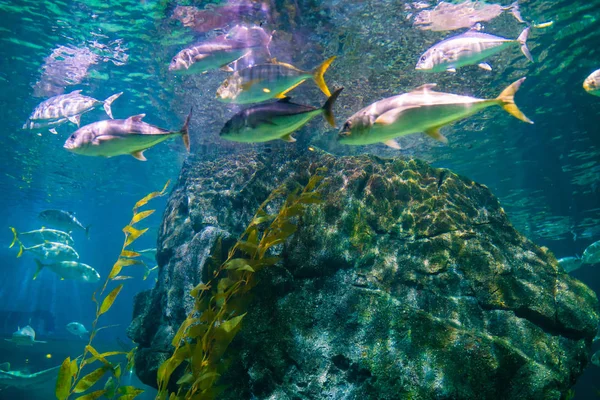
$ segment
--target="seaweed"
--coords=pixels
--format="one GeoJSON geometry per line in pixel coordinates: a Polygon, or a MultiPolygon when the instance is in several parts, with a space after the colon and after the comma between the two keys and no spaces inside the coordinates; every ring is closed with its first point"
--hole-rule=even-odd
{"type": "Polygon", "coordinates": [[[132,370],[135,347],[128,352],[122,351],[112,351],[100,353],[93,347],[92,342],[99,331],[111,327],[105,326],[97,328],[100,317],[110,310],[123,287],[123,283],[117,284],[107,295],[102,298],[110,283],[129,279],[132,277],[119,274],[127,267],[141,265],[147,268],[143,262],[135,259],[141,254],[128,249],[131,244],[145,233],[148,229],[139,229],[133,226],[153,214],[156,210],[137,211],[154,198],[162,196],[166,193],[169,183],[168,181],[160,192],[152,192],[137,202],[133,208],[133,216],[128,225],[123,228],[125,236],[124,243],[119,257],[112,268],[102,287],[92,295],[92,300],[96,305],[96,313],[88,343],[85,347],[82,355],[74,359],[67,357],[63,362],[59,371],[55,391],[58,400],[65,400],[77,395],[79,400],[90,400],[97,399],[103,396],[110,399],[130,400],[141,394],[144,390],[131,386],[121,386],[120,382],[121,374],[121,364],[108,361],[111,356],[125,355],[127,359],[127,370],[132,370]],[[83,394],[93,387],[110,371],[111,375],[102,389],[83,394]],[[83,369],[87,366],[93,364],[97,361],[102,365],[84,376],[83,369]]]}
{"type": "Polygon", "coordinates": [[[156,399],[163,400],[187,399],[208,400],[216,398],[227,387],[219,383],[219,379],[227,369],[229,363],[225,355],[228,347],[242,327],[242,323],[249,310],[251,291],[257,284],[256,274],[263,269],[274,265],[282,259],[271,254],[274,248],[289,239],[298,230],[297,222],[309,205],[322,202],[319,188],[326,168],[319,168],[304,187],[289,191],[283,185],[273,191],[260,206],[247,227],[233,246],[228,250],[226,260],[222,260],[223,242],[218,240],[204,269],[205,280],[191,290],[190,295],[195,299],[194,306],[180,326],[172,341],[174,348],[173,354],[160,365],[157,374],[158,394],[156,399]],[[185,370],[176,383],[176,392],[169,392],[169,385],[172,375],[180,366],[185,370]],[[277,204],[281,204],[277,213],[267,213],[267,208],[277,204]]]}

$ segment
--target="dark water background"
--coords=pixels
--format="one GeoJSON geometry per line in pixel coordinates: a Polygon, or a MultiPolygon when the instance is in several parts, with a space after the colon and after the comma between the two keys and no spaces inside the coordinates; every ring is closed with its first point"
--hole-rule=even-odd
{"type": "MultiPolygon", "coordinates": [[[[85,225],[92,225],[89,241],[80,231],[73,236],[82,261],[91,265],[105,278],[119,253],[123,239],[121,228],[130,220],[133,203],[149,192],[160,189],[168,179],[176,179],[186,154],[180,140],[164,143],[146,152],[146,164],[127,156],[108,159],[82,157],[63,151],[62,145],[75,126],[68,124],[58,128],[58,136],[45,132],[41,136],[20,129],[33,108],[48,96],[77,89],[100,100],[122,90],[125,94],[112,105],[115,119],[146,112],[146,121],[171,129],[179,128],[191,105],[195,109],[191,127],[193,158],[202,159],[265,146],[236,144],[219,140],[218,133],[224,122],[238,109],[215,101],[214,92],[227,73],[219,71],[192,77],[173,77],[167,69],[171,56],[184,47],[215,33],[195,32],[171,17],[179,4],[169,1],[112,0],[64,1],[0,0],[0,191],[0,318],[0,333],[6,337],[30,319],[41,339],[54,341],[55,357],[48,359],[43,348],[37,353],[3,352],[15,367],[31,364],[41,369],[59,364],[67,352],[74,356],[85,343],[68,333],[64,325],[75,320],[90,326],[94,310],[90,297],[97,286],[60,280],[49,271],[43,271],[36,281],[31,280],[36,267],[30,254],[17,259],[15,249],[7,249],[12,237],[9,226],[25,231],[42,227],[36,215],[46,208],[72,210],[85,225]],[[77,51],[82,60],[68,70],[49,67],[46,58],[61,45],[77,51]],[[52,327],[42,328],[41,316],[50,316],[52,327]]],[[[325,77],[329,87],[346,87],[335,108],[338,124],[369,103],[429,82],[438,82],[438,90],[481,97],[494,97],[506,86],[523,75],[528,77],[517,97],[518,106],[537,123],[529,127],[497,109],[489,109],[446,130],[450,143],[443,146],[419,134],[401,139],[403,156],[424,158],[436,166],[449,168],[489,187],[496,194],[516,227],[539,245],[549,247],[558,258],[579,254],[600,236],[600,99],[585,93],[581,86],[585,77],[600,66],[600,1],[520,1],[522,18],[536,22],[554,21],[553,27],[532,30],[528,44],[537,62],[530,65],[516,48],[491,58],[492,73],[468,66],[454,74],[422,74],[413,69],[418,58],[431,44],[462,31],[434,32],[415,28],[411,16],[418,12],[415,3],[398,1],[302,0],[263,1],[261,10],[240,17],[249,24],[263,22],[266,30],[276,30],[271,51],[279,59],[309,70],[331,55],[339,56],[325,77]]],[[[268,145],[271,151],[284,152],[291,146],[315,145],[335,154],[371,153],[388,157],[399,153],[383,146],[346,147],[335,144],[335,133],[318,118],[297,132],[297,144],[275,143],[268,145]]],[[[103,322],[120,326],[102,332],[97,339],[109,348],[117,346],[117,337],[131,345],[124,332],[131,319],[132,299],[136,292],[152,287],[154,279],[141,280],[142,270],[132,273],[138,278],[127,282],[116,306],[103,322]]],[[[487,32],[515,39],[524,27],[507,12],[484,24],[487,32]]],[[[157,231],[165,201],[164,197],[150,204],[159,211],[146,221],[150,230],[136,248],[155,247],[157,231]]],[[[595,398],[595,382],[600,370],[591,364],[575,390],[578,399],[595,398]]],[[[316,105],[324,103],[324,97],[310,81],[293,91],[294,101],[316,105]]],[[[572,274],[600,292],[598,266],[588,266],[572,274]]],[[[106,118],[101,108],[83,116],[83,124],[106,118]]],[[[180,4],[205,7],[209,2],[189,2],[180,4]]]]}

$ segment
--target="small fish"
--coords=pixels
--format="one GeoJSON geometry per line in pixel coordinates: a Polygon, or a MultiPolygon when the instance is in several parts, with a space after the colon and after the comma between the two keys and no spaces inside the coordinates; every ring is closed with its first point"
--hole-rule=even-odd
{"type": "Polygon", "coordinates": [[[433,91],[435,84],[426,84],[410,92],[378,101],[362,109],[347,120],[338,136],[338,142],[353,145],[362,145],[382,142],[392,148],[400,149],[399,145],[394,139],[401,136],[419,132],[423,132],[435,139],[446,143],[447,139],[440,133],[440,128],[447,125],[472,115],[488,107],[495,105],[500,106],[511,115],[527,123],[532,123],[517,107],[514,101],[514,96],[525,78],[523,78],[508,86],[496,99],[480,99],[471,97],[433,91]]]}
{"type": "Polygon", "coordinates": [[[519,45],[521,50],[528,60],[533,62],[533,59],[526,44],[530,28],[527,26],[516,40],[512,40],[472,30],[445,40],[436,44],[425,52],[420,58],[416,66],[416,70],[428,72],[441,72],[445,71],[454,72],[459,68],[465,66],[478,64],[481,69],[491,70],[489,64],[481,62],[485,59],[515,44],[519,45]]]}
{"type": "Polygon", "coordinates": [[[588,76],[585,80],[583,84],[583,88],[590,94],[596,96],[600,96],[600,68],[588,76]]]}
{"type": "Polygon", "coordinates": [[[49,264],[43,264],[36,258],[37,269],[33,278],[35,280],[41,271],[46,267],[56,274],[63,280],[73,280],[91,283],[99,282],[100,278],[99,273],[89,265],[75,261],[62,261],[49,264]]]}
{"type": "Polygon", "coordinates": [[[591,360],[592,364],[596,365],[596,366],[600,367],[600,350],[599,350],[592,355],[591,360]]]}
{"type": "Polygon", "coordinates": [[[220,136],[227,140],[248,143],[262,142],[279,139],[289,142],[297,141],[290,135],[295,131],[303,126],[317,115],[324,114],[327,121],[335,128],[335,122],[332,107],[343,88],[337,89],[321,108],[293,103],[286,98],[274,103],[264,104],[254,106],[240,112],[228,121],[220,132],[220,136]]]}
{"type": "Polygon", "coordinates": [[[73,212],[64,211],[62,210],[51,209],[43,211],[38,215],[38,219],[47,224],[51,226],[68,232],[72,232],[78,229],[82,229],[89,238],[89,232],[90,226],[84,226],[75,216],[73,212]]]}
{"type": "Polygon", "coordinates": [[[331,96],[323,76],[336,57],[335,56],[328,59],[311,72],[303,71],[289,64],[278,62],[274,59],[272,63],[259,64],[237,71],[223,82],[216,92],[219,100],[230,103],[241,104],[256,103],[276,98],[280,99],[284,98],[286,93],[292,90],[306,80],[312,78],[327,97],[331,96]]]}
{"type": "Polygon", "coordinates": [[[47,259],[55,261],[70,261],[79,259],[78,253],[70,246],[63,243],[47,242],[29,247],[25,247],[19,239],[17,239],[17,243],[19,246],[19,251],[17,255],[17,258],[21,257],[24,252],[27,251],[42,259],[47,259]]]}
{"type": "Polygon", "coordinates": [[[18,240],[19,240],[19,236],[26,236],[28,240],[39,242],[44,242],[46,241],[59,243],[63,243],[72,247],[74,245],[74,241],[69,233],[58,230],[43,227],[40,229],[27,232],[23,232],[19,233],[15,228],[9,227],[13,234],[13,240],[9,246],[11,249],[18,240]]]}
{"type": "Polygon", "coordinates": [[[55,96],[44,101],[36,107],[23,127],[25,129],[36,130],[60,125],[69,121],[79,126],[81,115],[101,105],[103,106],[106,113],[112,119],[111,103],[124,93],[121,92],[113,95],[103,101],[97,100],[91,97],[81,95],[81,90],[77,90],[68,94],[55,96]]]}
{"type": "Polygon", "coordinates": [[[158,265],[155,266],[151,268],[146,267],[143,277],[143,280],[146,280],[152,272],[158,269],[158,265]]]}
{"type": "Polygon", "coordinates": [[[143,152],[147,149],[166,140],[181,135],[188,153],[190,149],[188,127],[192,112],[191,110],[183,126],[180,131],[168,131],[153,125],[143,122],[144,114],[133,116],[125,120],[106,120],[93,123],[80,128],[70,136],[64,144],[64,148],[79,155],[110,157],[128,154],[141,161],[146,161],[143,152]]]}
{"type": "Polygon", "coordinates": [[[157,249],[155,248],[147,248],[149,249],[145,249],[136,251],[138,253],[143,257],[150,260],[155,260],[156,258],[157,249]]]}
{"type": "Polygon", "coordinates": [[[581,267],[583,263],[581,258],[577,257],[563,257],[565,258],[558,259],[558,264],[568,273],[576,270],[580,268],[582,268],[581,267]]]}
{"type": "Polygon", "coordinates": [[[22,328],[18,327],[17,331],[14,332],[11,339],[4,339],[7,341],[15,343],[18,346],[31,346],[35,343],[48,343],[44,341],[35,341],[35,332],[33,328],[29,325],[22,328]]]}
{"type": "Polygon", "coordinates": [[[66,325],[66,327],[67,331],[68,331],[74,335],[81,337],[79,338],[84,338],[85,336],[89,336],[89,332],[85,327],[84,325],[78,322],[71,322],[66,325]]]}
{"type": "Polygon", "coordinates": [[[228,33],[218,36],[182,50],[173,58],[169,66],[169,71],[178,74],[188,74],[203,73],[211,70],[222,69],[232,71],[227,65],[251,54],[253,50],[264,49],[269,56],[268,47],[273,36],[268,34],[260,27],[253,27],[237,26],[228,33]]]}
{"type": "Polygon", "coordinates": [[[582,262],[585,264],[595,264],[600,263],[600,241],[596,241],[585,249],[582,256],[582,262]]]}

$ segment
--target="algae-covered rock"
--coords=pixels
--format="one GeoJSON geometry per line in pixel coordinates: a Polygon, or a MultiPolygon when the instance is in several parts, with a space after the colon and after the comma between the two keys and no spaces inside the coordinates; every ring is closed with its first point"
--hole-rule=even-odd
{"type": "Polygon", "coordinates": [[[144,382],[153,386],[159,362],[172,352],[170,341],[193,303],[188,291],[200,282],[202,269],[218,237],[231,240],[241,233],[262,201],[279,185],[303,185],[317,168],[327,166],[322,188],[324,202],[310,207],[298,223],[298,232],[282,247],[283,262],[263,271],[243,327],[229,350],[234,360],[222,381],[230,386],[221,398],[302,399],[559,399],[574,383],[588,361],[598,321],[596,294],[560,269],[553,255],[529,241],[513,228],[496,199],[485,186],[417,160],[385,160],[370,156],[336,158],[318,151],[304,155],[244,154],[202,163],[191,161],[186,165],[168,203],[160,233],[158,258],[160,271],[156,288],[138,296],[129,336],[140,345],[136,358],[137,373],[144,382]]]}

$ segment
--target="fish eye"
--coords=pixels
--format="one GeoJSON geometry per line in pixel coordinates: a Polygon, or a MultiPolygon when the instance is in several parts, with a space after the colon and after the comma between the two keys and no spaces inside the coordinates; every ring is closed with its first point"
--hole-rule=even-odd
{"type": "Polygon", "coordinates": [[[229,80],[226,80],[223,85],[226,89],[227,88],[229,84],[228,81],[229,80]]]}
{"type": "Polygon", "coordinates": [[[426,56],[424,54],[420,59],[421,62],[424,62],[426,60],[426,56]]]}

